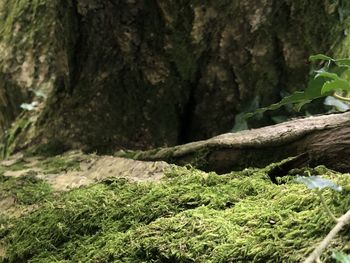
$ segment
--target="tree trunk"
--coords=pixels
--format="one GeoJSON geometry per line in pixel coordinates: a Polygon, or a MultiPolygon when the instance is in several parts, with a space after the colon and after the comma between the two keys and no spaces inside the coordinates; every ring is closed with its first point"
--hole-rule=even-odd
{"type": "MultiPolygon", "coordinates": [[[[350,111],[342,114],[334,114],[294,120],[276,125],[253,130],[224,134],[204,141],[200,141],[178,146],[153,150],[144,152],[134,153],[133,157],[136,159],[152,161],[161,160],[181,165],[191,164],[203,170],[210,171],[215,171],[219,173],[225,173],[235,170],[240,170],[249,167],[264,167],[274,162],[278,162],[289,157],[296,157],[284,162],[270,173],[271,176],[284,176],[291,168],[298,168],[309,165],[314,166],[322,164],[332,169],[343,172],[350,172],[350,111]]],[[[119,154],[126,156],[132,156],[131,152],[119,154]]]]}
{"type": "MultiPolygon", "coordinates": [[[[207,138],[229,131],[233,127],[237,114],[248,109],[248,105],[263,106],[279,100],[281,92],[289,92],[304,86],[309,68],[307,58],[310,54],[324,52],[331,55],[348,56],[347,42],[348,20],[343,17],[348,7],[348,2],[271,0],[261,1],[178,1],[156,0],[128,1],[76,0],[68,4],[64,0],[15,1],[5,0],[0,7],[1,48],[0,75],[7,79],[7,84],[17,88],[10,90],[2,88],[0,94],[4,93],[13,112],[11,120],[18,114],[19,101],[27,97],[30,90],[43,92],[49,96],[36,110],[23,117],[28,122],[25,129],[21,128],[22,135],[11,141],[13,150],[33,145],[51,144],[46,148],[78,148],[106,153],[121,149],[145,149],[160,146],[174,145],[207,138]],[[23,96],[14,96],[11,90],[20,90],[23,96]]],[[[8,128],[9,120],[0,123],[2,129],[8,128]]],[[[7,110],[1,110],[0,115],[8,117],[7,110]]]]}
{"type": "MultiPolygon", "coordinates": [[[[21,112],[20,104],[25,103],[31,103],[31,100],[40,102],[43,96],[56,92],[59,86],[59,80],[63,78],[67,79],[69,70],[68,65],[68,59],[72,56],[74,41],[69,33],[74,29],[75,23],[74,10],[73,5],[64,1],[48,1],[44,0],[32,1],[21,0],[17,1],[3,0],[0,4],[0,100],[0,137],[4,134],[5,130],[9,128],[11,123],[21,112]]],[[[30,118],[26,113],[24,119],[30,118]]],[[[42,109],[43,105],[36,110],[42,109]]]]}

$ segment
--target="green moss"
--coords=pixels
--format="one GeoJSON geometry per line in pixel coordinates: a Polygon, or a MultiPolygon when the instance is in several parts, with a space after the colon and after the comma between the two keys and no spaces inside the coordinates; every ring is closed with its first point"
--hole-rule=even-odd
{"type": "MultiPolygon", "coordinates": [[[[206,148],[204,148],[195,152],[195,154],[193,158],[190,163],[195,167],[197,167],[204,170],[208,170],[208,159],[211,153],[210,149],[206,148]]],[[[188,162],[188,160],[185,160],[185,162],[188,162]]]]}
{"type": "Polygon", "coordinates": [[[18,161],[11,165],[12,166],[5,167],[1,166],[0,171],[18,171],[26,169],[26,166],[24,166],[28,163],[23,160],[18,160],[18,161]]]}
{"type": "Polygon", "coordinates": [[[44,42],[47,45],[43,48],[49,48],[55,40],[48,31],[54,23],[57,1],[38,0],[29,2],[25,0],[11,1],[5,0],[2,7],[0,18],[0,24],[1,40],[7,43],[17,43],[12,47],[17,50],[28,51],[29,48],[42,48],[44,42]],[[24,40],[22,32],[26,32],[26,37],[24,40]],[[35,18],[35,24],[30,22],[35,18]]]}
{"type": "MultiPolygon", "coordinates": [[[[252,170],[220,176],[213,173],[206,174],[197,170],[178,168],[169,172],[166,179],[158,184],[136,184],[121,180],[110,179],[104,182],[83,189],[79,189],[63,194],[56,200],[45,205],[30,215],[18,220],[6,236],[7,262],[79,262],[300,262],[325,235],[331,228],[333,223],[323,211],[316,196],[304,187],[290,180],[281,185],[272,184],[263,170],[252,170]]],[[[350,204],[350,175],[341,175],[322,168],[311,171],[315,174],[322,173],[344,187],[344,191],[340,193],[325,191],[325,198],[336,215],[340,215],[346,211],[350,204]]],[[[348,231],[344,231],[341,236],[332,244],[332,248],[341,248],[349,239],[348,231]]]]}
{"type": "Polygon", "coordinates": [[[25,176],[18,177],[9,177],[1,175],[0,178],[0,201],[8,197],[13,197],[16,203],[26,205],[36,204],[41,202],[45,200],[49,195],[51,193],[51,189],[49,185],[44,181],[36,178],[33,174],[29,173],[25,176]]]}
{"type": "MultiPolygon", "coordinates": [[[[10,220],[11,222],[10,218],[4,215],[0,214],[0,239],[2,239],[8,232],[8,230],[10,226],[10,220]]],[[[1,241],[0,243],[1,245],[1,241]]]]}
{"type": "Polygon", "coordinates": [[[78,170],[80,167],[80,159],[76,158],[73,157],[75,156],[59,155],[61,156],[57,156],[45,159],[40,165],[40,166],[46,174],[56,174],[70,170],[78,170]]]}
{"type": "Polygon", "coordinates": [[[36,144],[40,140],[36,137],[42,134],[37,125],[28,125],[37,120],[39,114],[43,119],[45,115],[38,111],[25,112],[18,116],[21,111],[19,106],[24,102],[29,103],[31,99],[42,101],[38,97],[32,98],[33,91],[41,91],[50,98],[50,93],[55,85],[54,79],[61,79],[68,90],[71,82],[69,78],[72,70],[73,56],[75,52],[75,33],[76,28],[75,7],[72,1],[67,2],[59,0],[37,0],[33,1],[21,0],[13,1],[5,0],[0,3],[0,44],[2,48],[3,54],[0,66],[2,70],[0,76],[6,98],[0,110],[4,115],[5,123],[0,123],[2,129],[9,129],[0,148],[2,154],[5,158],[12,154],[14,150],[32,145],[31,141],[35,136],[36,144]],[[14,127],[9,127],[11,122],[18,117],[14,127]],[[26,67],[30,68],[30,70],[23,69],[26,67]]]}
{"type": "Polygon", "coordinates": [[[14,143],[17,138],[22,132],[26,131],[29,126],[31,125],[31,121],[25,116],[21,116],[23,117],[19,118],[13,123],[11,128],[6,132],[5,136],[3,136],[0,146],[1,155],[0,158],[6,158],[10,156],[13,153],[15,145],[14,143]]]}
{"type": "MultiPolygon", "coordinates": [[[[135,150],[136,151],[130,150],[120,150],[116,152],[115,151],[114,156],[124,158],[138,160],[136,159],[140,158],[140,154],[142,157],[143,151],[139,151],[135,150]]],[[[154,154],[158,152],[160,148],[156,148],[158,149],[155,149],[147,151],[148,152],[152,152],[154,154]]]]}
{"type": "Polygon", "coordinates": [[[21,171],[25,172],[27,174],[35,175],[39,173],[46,174],[57,174],[73,170],[80,170],[80,162],[87,158],[86,156],[79,152],[68,152],[67,154],[50,157],[46,158],[42,156],[38,157],[26,156],[13,161],[10,159],[7,161],[14,162],[10,165],[0,165],[0,175],[4,175],[6,171],[10,172],[21,171]]]}

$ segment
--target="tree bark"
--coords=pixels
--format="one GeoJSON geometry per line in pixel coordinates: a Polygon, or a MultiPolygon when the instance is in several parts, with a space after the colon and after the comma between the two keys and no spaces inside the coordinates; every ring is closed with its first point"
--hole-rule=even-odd
{"type": "Polygon", "coordinates": [[[168,148],[164,148],[143,152],[135,153],[133,157],[140,160],[146,160],[151,161],[161,160],[181,165],[191,164],[206,171],[215,171],[219,173],[225,173],[234,170],[239,170],[249,167],[264,167],[274,162],[278,162],[289,157],[296,157],[282,163],[281,165],[271,170],[269,174],[273,177],[285,175],[288,170],[309,165],[314,166],[322,164],[332,169],[343,172],[350,172],[350,112],[339,114],[334,114],[298,119],[272,126],[251,130],[234,133],[229,133],[214,137],[208,140],[200,141],[168,148]]]}
{"type": "MultiPolygon", "coordinates": [[[[17,102],[11,90],[1,89],[11,101],[9,105],[14,115],[8,115],[8,109],[0,111],[0,115],[9,116],[9,120],[0,124],[4,130],[19,112],[19,101],[24,101],[32,91],[42,91],[49,97],[41,106],[20,140],[14,140],[15,148],[20,149],[28,145],[51,144],[64,149],[72,148],[109,153],[119,149],[147,149],[160,146],[174,145],[208,138],[232,130],[237,115],[250,107],[263,106],[280,100],[281,92],[290,92],[305,85],[309,68],[307,58],[310,54],[323,52],[332,55],[345,57],[349,55],[348,42],[348,20],[343,16],[350,7],[347,1],[268,0],[264,1],[194,1],[142,0],[138,1],[94,0],[77,0],[69,2],[60,0],[17,1],[4,0],[0,7],[0,75],[7,79],[8,83],[24,94],[17,102]]],[[[255,123],[255,125],[272,124],[271,119],[255,123]]]]}
{"type": "MultiPolygon", "coordinates": [[[[71,54],[75,40],[72,33],[75,29],[75,20],[73,4],[69,1],[62,1],[58,0],[48,1],[44,0],[32,1],[20,1],[2,0],[0,4],[0,101],[0,136],[4,135],[5,131],[9,128],[11,124],[22,111],[20,107],[22,103],[40,102],[43,96],[47,96],[53,92],[59,90],[59,84],[62,79],[67,83],[69,82],[69,67],[71,54]],[[39,92],[41,95],[36,97],[35,92],[39,92]]],[[[37,110],[45,107],[42,104],[37,110]]],[[[23,118],[30,118],[28,115],[23,118]]]]}

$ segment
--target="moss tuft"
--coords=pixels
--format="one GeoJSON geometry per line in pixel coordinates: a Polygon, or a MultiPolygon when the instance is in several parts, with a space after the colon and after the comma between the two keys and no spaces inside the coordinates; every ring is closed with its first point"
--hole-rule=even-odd
{"type": "Polygon", "coordinates": [[[16,203],[26,205],[36,204],[41,202],[45,200],[49,195],[51,193],[51,189],[49,185],[44,181],[37,178],[32,174],[28,173],[28,175],[19,177],[18,178],[14,177],[9,177],[1,175],[0,178],[0,201],[8,197],[13,197],[16,203]]]}
{"type": "Polygon", "coordinates": [[[22,118],[18,118],[18,120],[13,123],[11,128],[5,133],[5,137],[4,135],[0,144],[0,158],[3,159],[9,157],[10,155],[14,153],[14,143],[17,138],[20,134],[28,129],[31,124],[30,120],[24,116],[22,118]]]}
{"type": "Polygon", "coordinates": [[[73,157],[75,156],[60,155],[54,157],[48,158],[43,161],[40,166],[46,174],[56,174],[67,171],[72,170],[79,170],[80,166],[79,159],[73,157]]]}
{"type": "MultiPolygon", "coordinates": [[[[316,243],[320,241],[332,227],[333,223],[323,211],[316,196],[301,185],[289,179],[280,185],[272,184],[263,170],[254,170],[246,177],[247,171],[219,176],[214,173],[204,173],[194,169],[173,168],[161,183],[137,184],[118,179],[110,179],[83,189],[77,189],[63,194],[53,202],[48,203],[29,215],[16,221],[13,228],[6,235],[7,262],[105,262],[300,262],[316,243]]],[[[317,168],[313,173],[321,173],[345,188],[341,193],[325,191],[325,198],[336,215],[340,215],[346,211],[350,204],[350,175],[340,175],[324,168],[317,168]]],[[[332,244],[332,248],[341,248],[345,243],[350,241],[348,230],[332,244]]]]}

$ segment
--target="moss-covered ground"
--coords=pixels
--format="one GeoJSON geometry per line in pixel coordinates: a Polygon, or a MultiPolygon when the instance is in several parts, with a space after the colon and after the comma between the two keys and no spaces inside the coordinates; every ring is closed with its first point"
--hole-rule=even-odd
{"type": "MultiPolygon", "coordinates": [[[[133,183],[123,179],[111,178],[84,188],[80,188],[58,194],[53,198],[44,182],[39,180],[20,178],[2,179],[1,192],[10,193],[33,187],[32,193],[39,189],[39,197],[23,198],[24,202],[39,202],[37,209],[20,217],[0,218],[0,236],[2,244],[6,251],[5,262],[214,262],[300,262],[330,230],[335,225],[323,210],[316,195],[304,186],[296,183],[293,178],[297,174],[303,174],[303,170],[297,171],[280,179],[278,185],[272,183],[266,173],[267,169],[251,169],[219,176],[214,173],[206,173],[190,168],[173,168],[166,173],[166,177],[157,183],[133,183]],[[23,179],[28,183],[19,184],[23,179]]],[[[331,179],[344,188],[342,192],[324,190],[324,196],[331,210],[339,217],[350,208],[350,175],[336,173],[323,167],[309,170],[313,173],[331,179]]],[[[346,227],[332,243],[330,249],[323,256],[326,262],[330,261],[330,250],[339,248],[347,253],[350,249],[350,229],[346,227]]]]}
{"type": "Polygon", "coordinates": [[[52,192],[48,184],[43,180],[38,179],[33,175],[30,174],[16,178],[14,177],[8,177],[1,175],[0,178],[0,200],[10,197],[14,197],[17,204],[22,204],[27,205],[36,204],[40,202],[52,192]]]}

